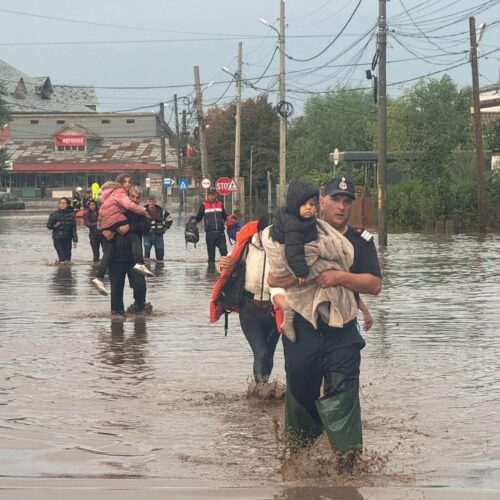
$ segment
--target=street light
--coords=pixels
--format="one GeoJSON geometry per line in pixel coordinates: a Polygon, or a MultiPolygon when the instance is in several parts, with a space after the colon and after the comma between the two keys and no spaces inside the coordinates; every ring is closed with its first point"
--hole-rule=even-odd
{"type": "MultiPolygon", "coordinates": [[[[259,18],[260,22],[270,28],[277,33],[278,37],[280,56],[279,90],[280,100],[279,107],[285,105],[285,17],[285,5],[284,0],[280,0],[280,31],[273,26],[264,18],[259,18]]],[[[279,130],[280,143],[279,154],[279,205],[285,206],[286,176],[286,113],[279,112],[280,127],[279,130]]]]}

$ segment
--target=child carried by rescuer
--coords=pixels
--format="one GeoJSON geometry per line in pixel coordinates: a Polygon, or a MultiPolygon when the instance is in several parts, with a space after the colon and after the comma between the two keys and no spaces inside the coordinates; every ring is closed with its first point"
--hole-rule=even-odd
{"type": "MultiPolygon", "coordinates": [[[[128,192],[132,186],[132,179],[130,175],[123,173],[117,176],[116,181],[106,182],[102,187],[102,192],[101,196],[102,204],[99,211],[98,222],[98,229],[103,233],[103,256],[99,263],[97,275],[91,282],[98,292],[107,296],[107,292],[102,281],[113,255],[113,239],[118,231],[120,232],[120,227],[128,225],[128,220],[126,216],[126,211],[129,210],[145,217],[149,217],[145,208],[132,202],[129,196],[128,192]]],[[[122,235],[130,244],[135,261],[134,270],[146,276],[153,276],[150,270],[145,266],[142,248],[142,242],[138,235],[129,231],[122,235]]]]}
{"type": "Polygon", "coordinates": [[[354,251],[350,242],[331,226],[325,222],[316,218],[318,212],[319,190],[312,184],[300,181],[294,181],[289,185],[285,207],[280,209],[273,218],[273,225],[263,233],[263,243],[269,259],[270,272],[277,276],[283,276],[293,272],[299,283],[287,289],[284,302],[283,295],[272,298],[283,311],[283,322],[280,329],[292,343],[296,338],[293,321],[296,311],[315,326],[319,317],[327,324],[338,327],[355,317],[359,306],[364,315],[366,324],[372,319],[366,306],[361,300],[357,303],[353,292],[340,286],[323,289],[316,285],[315,278],[321,271],[328,269],[349,269],[353,262],[354,251]]]}

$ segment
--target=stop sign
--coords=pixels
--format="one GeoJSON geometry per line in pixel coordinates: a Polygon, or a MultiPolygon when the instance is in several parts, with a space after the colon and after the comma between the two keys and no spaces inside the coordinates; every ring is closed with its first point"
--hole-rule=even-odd
{"type": "Polygon", "coordinates": [[[231,191],[230,187],[231,187],[232,180],[230,178],[226,177],[220,177],[215,183],[215,188],[218,193],[224,196],[228,195],[231,191]]]}

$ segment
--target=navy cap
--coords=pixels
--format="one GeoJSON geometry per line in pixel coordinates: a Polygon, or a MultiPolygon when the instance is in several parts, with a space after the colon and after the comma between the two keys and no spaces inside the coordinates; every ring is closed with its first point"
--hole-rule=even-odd
{"type": "Polygon", "coordinates": [[[324,196],[333,196],[341,194],[348,195],[354,199],[356,198],[355,189],[354,183],[344,177],[336,178],[331,180],[326,184],[323,192],[324,196]]]}
{"type": "Polygon", "coordinates": [[[207,195],[216,195],[217,193],[216,189],[214,188],[209,188],[207,191],[207,195]]]}

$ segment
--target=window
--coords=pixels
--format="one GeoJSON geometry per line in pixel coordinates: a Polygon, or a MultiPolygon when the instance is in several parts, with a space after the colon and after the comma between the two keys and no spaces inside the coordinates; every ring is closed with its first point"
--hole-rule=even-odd
{"type": "Polygon", "coordinates": [[[37,125],[39,124],[39,120],[30,120],[30,124],[33,125],[37,125]]]}
{"type": "Polygon", "coordinates": [[[56,120],[56,124],[64,124],[67,122],[64,120],[56,120]]]}
{"type": "Polygon", "coordinates": [[[110,124],[110,120],[108,119],[102,119],[101,122],[103,124],[110,124]]]}
{"type": "Polygon", "coordinates": [[[57,146],[57,151],[62,151],[60,152],[67,151],[77,151],[84,152],[85,150],[85,146],[59,146],[61,145],[57,146]]]}
{"type": "Polygon", "coordinates": [[[135,123],[135,119],[126,119],[126,123],[128,124],[132,124],[135,123]]]}

